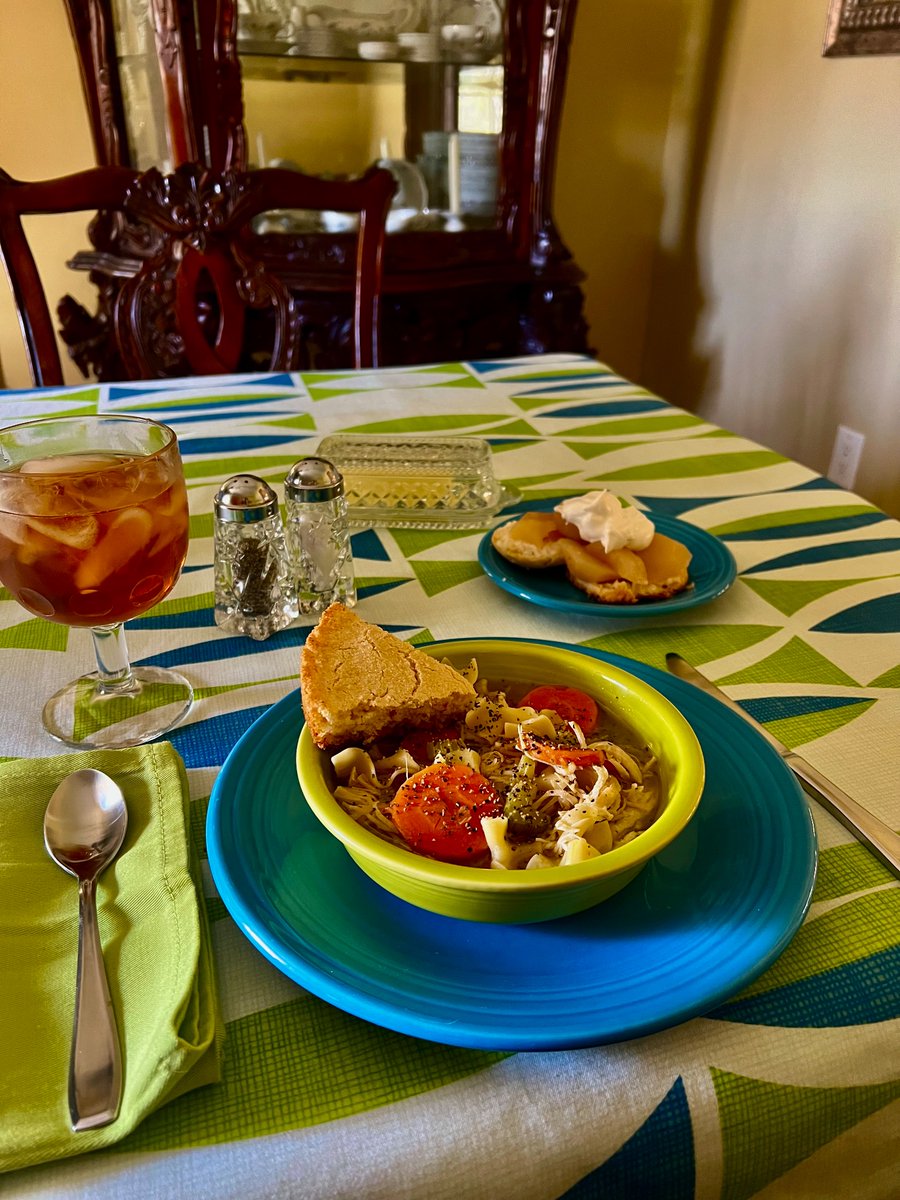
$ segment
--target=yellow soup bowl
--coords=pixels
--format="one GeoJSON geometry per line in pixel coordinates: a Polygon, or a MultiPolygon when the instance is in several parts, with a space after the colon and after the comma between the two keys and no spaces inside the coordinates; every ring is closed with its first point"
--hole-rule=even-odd
{"type": "Polygon", "coordinates": [[[332,795],[336,784],[329,752],[317,749],[305,725],[299,737],[296,760],[298,778],[307,803],[320,822],[341,841],[357,865],[378,884],[401,899],[429,911],[466,920],[505,923],[532,923],[569,915],[605,901],[632,881],[645,864],[684,831],[701,798],[705,775],[703,755],[694,730],[676,707],[653,687],[632,674],[577,651],[540,644],[501,639],[481,638],[450,641],[418,648],[461,669],[475,657],[480,678],[526,689],[544,684],[576,688],[590,695],[611,718],[629,728],[638,743],[648,746],[658,761],[660,796],[657,819],[632,840],[585,862],[536,870],[505,870],[444,863],[385,841],[352,818],[332,795]]]}

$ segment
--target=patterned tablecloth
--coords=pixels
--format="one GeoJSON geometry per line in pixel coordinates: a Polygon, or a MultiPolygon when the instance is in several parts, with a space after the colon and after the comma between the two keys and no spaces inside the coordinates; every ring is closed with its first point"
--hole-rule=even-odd
{"type": "MultiPolygon", "coordinates": [[[[713,1197],[896,1197],[900,1192],[900,884],[836,822],[816,807],[820,865],[812,904],[803,926],[778,961],[740,995],[684,1025],[627,1042],[573,1051],[507,1054],[444,1046],[378,1028],[307,993],[268,964],[238,931],[207,874],[206,889],[226,1027],[224,1081],[169,1103],[114,1149],[1,1177],[0,1194],[132,1197],[482,1198],[713,1197]]],[[[679,651],[894,829],[900,827],[900,525],[802,466],[659,400],[586,357],[556,356],[356,373],[244,376],[3,393],[0,420],[73,412],[139,412],[166,421],[178,431],[190,489],[192,534],[188,564],[172,596],[128,628],[132,660],[174,664],[191,677],[198,699],[188,723],[171,735],[190,772],[196,841],[203,849],[206,802],[219,767],[249,723],[294,688],[305,627],[295,626],[262,644],[223,635],[212,621],[212,494],[229,475],[246,469],[280,484],[288,467],[331,431],[467,433],[490,440],[497,475],[533,499],[604,486],[717,534],[738,560],[739,579],[726,595],[701,608],[639,621],[548,612],[498,590],[477,565],[478,531],[367,530],[353,536],[361,616],[417,640],[479,634],[548,638],[626,655],[661,668],[666,650],[679,651]]],[[[42,700],[92,662],[88,635],[30,617],[0,589],[0,756],[39,756],[60,750],[39,726],[42,700]]]]}

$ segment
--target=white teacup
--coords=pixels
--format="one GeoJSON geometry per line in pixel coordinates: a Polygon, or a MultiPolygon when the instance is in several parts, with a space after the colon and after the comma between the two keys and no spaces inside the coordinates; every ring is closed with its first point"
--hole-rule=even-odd
{"type": "Polygon", "coordinates": [[[406,50],[412,59],[422,61],[431,61],[438,59],[440,48],[440,40],[438,34],[433,32],[402,32],[397,35],[398,43],[406,50]]]}
{"type": "Polygon", "coordinates": [[[450,49],[460,52],[472,52],[482,47],[486,37],[486,31],[484,27],[472,24],[448,24],[441,27],[441,36],[443,44],[450,49]]]}
{"type": "Polygon", "coordinates": [[[429,32],[413,32],[402,32],[397,35],[397,40],[400,44],[408,47],[412,49],[427,48],[433,47],[438,41],[438,34],[429,32]]]}

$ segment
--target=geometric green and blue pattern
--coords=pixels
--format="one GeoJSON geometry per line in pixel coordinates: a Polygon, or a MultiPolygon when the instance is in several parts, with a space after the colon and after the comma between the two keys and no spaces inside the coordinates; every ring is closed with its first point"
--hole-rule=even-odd
{"type": "MultiPolygon", "coordinates": [[[[707,1015],[673,1030],[598,1050],[508,1055],[440,1046],[377,1028],[308,994],[270,967],[245,940],[205,879],[226,1038],[223,1083],[181,1095],[111,1150],[19,1174],[23,1194],[179,1195],[190,1186],[211,1195],[554,1197],[892,1197],[900,1193],[896,1132],[900,1117],[900,885],[840,824],[816,811],[821,863],[808,919],[782,956],[754,983],[707,1015]]],[[[900,524],[793,461],[673,407],[582,355],[544,357],[368,371],[237,376],[3,393],[1,421],[76,411],[140,412],[169,423],[178,433],[189,488],[192,537],[187,567],[171,597],[128,627],[132,661],[177,666],[190,676],[198,699],[189,722],[171,736],[192,781],[192,833],[202,853],[206,801],[217,771],[250,722],[294,688],[305,627],[295,626],[262,643],[222,635],[212,619],[212,495],[219,483],[238,471],[252,471],[280,487],[289,466],[332,432],[468,433],[489,440],[498,476],[535,501],[607,485],[638,504],[698,525],[726,541],[738,564],[738,579],[728,593],[703,607],[640,621],[547,612],[499,591],[482,573],[475,554],[483,531],[370,529],[352,537],[361,615],[415,641],[477,634],[550,638],[635,658],[661,668],[670,649],[698,665],[783,741],[803,753],[894,828],[900,827],[900,524]]],[[[41,699],[87,664],[88,639],[27,615],[0,589],[0,640],[5,718],[0,758],[54,753],[38,722],[41,699]]]]}

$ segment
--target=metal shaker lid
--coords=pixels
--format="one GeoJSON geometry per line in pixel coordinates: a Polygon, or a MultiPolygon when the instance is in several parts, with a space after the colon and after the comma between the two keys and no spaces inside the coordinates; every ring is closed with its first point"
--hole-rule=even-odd
{"type": "Polygon", "coordinates": [[[316,457],[307,457],[296,462],[290,470],[285,480],[286,495],[289,499],[305,502],[313,502],[331,500],[344,494],[343,475],[329,460],[316,457]]]}
{"type": "Polygon", "coordinates": [[[278,511],[278,500],[275,492],[264,480],[249,474],[232,476],[221,487],[214,497],[215,514],[218,519],[228,522],[251,523],[276,515],[278,511]]]}

